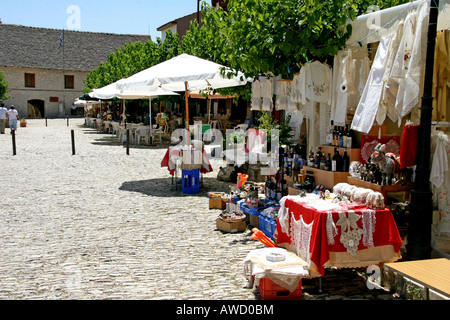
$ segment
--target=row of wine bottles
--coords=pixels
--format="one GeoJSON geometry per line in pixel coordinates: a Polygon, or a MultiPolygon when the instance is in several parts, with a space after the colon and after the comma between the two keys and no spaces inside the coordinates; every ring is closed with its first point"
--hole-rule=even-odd
{"type": "Polygon", "coordinates": [[[327,134],[326,140],[328,145],[334,146],[337,147],[342,147],[350,149],[352,146],[353,135],[349,125],[341,126],[335,126],[333,120],[331,120],[331,125],[327,134]]]}
{"type": "Polygon", "coordinates": [[[330,153],[326,156],[322,151],[319,145],[317,152],[314,153],[311,148],[307,163],[309,167],[311,167],[327,171],[338,172],[349,172],[350,160],[346,150],[343,156],[340,155],[336,146],[334,149],[334,153],[332,157],[330,153]]]}

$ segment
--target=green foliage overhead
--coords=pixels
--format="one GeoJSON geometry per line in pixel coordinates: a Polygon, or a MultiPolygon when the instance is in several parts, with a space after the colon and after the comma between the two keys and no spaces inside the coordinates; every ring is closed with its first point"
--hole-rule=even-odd
{"type": "MultiPolygon", "coordinates": [[[[186,53],[221,64],[244,73],[248,78],[271,72],[275,75],[281,75],[285,78],[290,78],[300,69],[299,64],[312,60],[324,61],[331,58],[344,46],[352,31],[350,26],[344,27],[349,19],[353,20],[359,15],[365,13],[369,5],[378,5],[381,9],[408,2],[408,0],[228,0],[228,13],[221,8],[213,8],[206,2],[202,2],[202,26],[195,20],[191,22],[190,28],[180,43],[178,35],[167,32],[165,42],[158,38],[156,42],[130,43],[109,56],[107,61],[89,74],[85,83],[85,93],[95,88],[99,88],[143,70],[182,53],[186,53]]],[[[244,86],[219,90],[221,94],[235,94],[249,101],[251,95],[250,84],[244,86]]]]}
{"type": "Polygon", "coordinates": [[[10,92],[9,85],[9,84],[7,81],[1,69],[0,72],[0,101],[9,99],[8,93],[10,92]]]}
{"type": "Polygon", "coordinates": [[[130,43],[117,50],[109,55],[106,62],[101,64],[86,76],[84,93],[92,92],[92,89],[100,88],[119,80],[130,76],[138,72],[165,61],[182,53],[178,35],[168,31],[164,42],[158,37],[156,42],[148,41],[144,43],[140,42],[130,43]]]}

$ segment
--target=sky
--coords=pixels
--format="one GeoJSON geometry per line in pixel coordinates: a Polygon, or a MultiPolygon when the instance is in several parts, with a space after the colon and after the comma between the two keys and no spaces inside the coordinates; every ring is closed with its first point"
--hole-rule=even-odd
{"type": "Polygon", "coordinates": [[[77,0],[0,0],[0,18],[4,24],[14,24],[35,27],[96,32],[128,34],[151,35],[152,41],[161,36],[161,32],[157,31],[157,28],[172,20],[197,12],[197,0],[77,0]]]}

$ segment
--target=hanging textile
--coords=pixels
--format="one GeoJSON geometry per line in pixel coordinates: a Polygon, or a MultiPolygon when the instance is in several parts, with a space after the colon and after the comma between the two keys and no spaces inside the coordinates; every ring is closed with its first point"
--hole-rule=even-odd
{"type": "Polygon", "coordinates": [[[450,236],[450,199],[449,195],[450,187],[450,137],[442,131],[438,130],[433,130],[431,134],[431,143],[432,161],[430,175],[430,180],[433,193],[433,205],[439,212],[438,232],[447,236],[450,236]]]}
{"type": "Polygon", "coordinates": [[[409,13],[404,21],[399,24],[397,31],[396,40],[399,40],[398,45],[394,54],[392,62],[387,71],[383,79],[385,83],[385,87],[383,92],[382,103],[385,106],[387,115],[391,120],[401,122],[402,117],[400,108],[398,108],[399,104],[398,95],[400,84],[404,83],[406,74],[410,61],[411,54],[414,41],[414,30],[416,18],[416,11],[409,13]]]}
{"type": "Polygon", "coordinates": [[[334,58],[334,63],[332,93],[332,103],[330,116],[336,126],[344,126],[346,123],[348,110],[355,110],[365,86],[366,81],[368,77],[370,69],[370,61],[368,56],[367,45],[362,48],[351,48],[344,50],[340,50],[334,58]]]}
{"type": "Polygon", "coordinates": [[[321,102],[331,104],[332,71],[330,67],[317,61],[316,61],[305,64],[300,71],[300,90],[302,93],[302,103],[306,104],[308,99],[312,101],[321,102]]]}
{"type": "Polygon", "coordinates": [[[255,80],[252,84],[252,90],[251,109],[253,111],[259,111],[261,110],[262,98],[262,85],[260,81],[259,80],[255,80]]]}
{"type": "Polygon", "coordinates": [[[292,81],[288,80],[279,80],[277,81],[276,92],[276,100],[275,104],[276,110],[288,110],[288,105],[290,94],[292,81]]]}
{"type": "Polygon", "coordinates": [[[289,97],[289,110],[294,111],[294,110],[298,110],[298,104],[301,103],[302,99],[300,85],[300,74],[299,73],[295,74],[294,73],[293,81],[292,79],[291,89],[289,97]]]}
{"type": "MultiPolygon", "coordinates": [[[[401,21],[398,26],[397,30],[394,34],[390,49],[391,53],[388,57],[387,66],[383,78],[383,86],[380,104],[376,117],[376,120],[379,125],[382,125],[387,116],[392,120],[396,122],[399,118],[399,116],[395,110],[395,104],[398,88],[398,83],[393,76],[393,71],[396,72],[394,68],[394,61],[398,57],[398,53],[404,51],[403,49],[399,49],[400,45],[404,39],[403,36],[403,31],[404,21],[401,21]]],[[[401,59],[403,63],[406,59],[401,59]]],[[[397,66],[396,62],[395,66],[397,66]]]]}
{"type": "Polygon", "coordinates": [[[380,101],[383,85],[382,80],[385,72],[387,59],[388,57],[390,45],[393,37],[391,34],[386,36],[382,37],[375,56],[365,88],[360,101],[358,105],[352,122],[351,129],[362,132],[368,133],[373,125],[380,101]]]}
{"type": "Polygon", "coordinates": [[[428,24],[429,20],[429,10],[430,6],[428,1],[424,0],[419,4],[417,11],[417,17],[415,25],[414,40],[409,65],[405,77],[405,81],[400,83],[396,104],[398,104],[397,110],[399,109],[401,103],[401,116],[403,117],[409,113],[419,102],[419,95],[421,90],[426,56],[428,24]]]}
{"type": "Polygon", "coordinates": [[[273,96],[274,78],[272,77],[266,78],[268,77],[263,77],[262,82],[262,105],[261,110],[264,111],[272,111],[273,107],[273,96]]]}
{"type": "Polygon", "coordinates": [[[293,213],[291,216],[291,231],[293,243],[296,250],[297,255],[310,265],[310,243],[313,225],[314,221],[309,224],[305,223],[302,216],[300,216],[299,220],[295,220],[293,213]]]}
{"type": "Polygon", "coordinates": [[[433,97],[435,98],[433,101],[433,121],[447,121],[447,115],[450,102],[450,78],[449,80],[450,72],[450,30],[445,30],[437,33],[436,42],[433,86],[433,97]]]}
{"type": "Polygon", "coordinates": [[[414,166],[416,164],[417,148],[418,134],[420,125],[408,125],[410,124],[404,126],[402,136],[402,140],[400,148],[400,170],[405,168],[414,166]]]}

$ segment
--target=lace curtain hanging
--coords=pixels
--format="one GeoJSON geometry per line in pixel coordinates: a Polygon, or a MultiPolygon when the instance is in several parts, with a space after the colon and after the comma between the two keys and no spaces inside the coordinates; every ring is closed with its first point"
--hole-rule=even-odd
{"type": "Polygon", "coordinates": [[[292,215],[291,231],[293,243],[295,247],[297,255],[301,257],[305,261],[309,264],[310,262],[310,241],[312,232],[313,222],[306,224],[301,215],[299,220],[295,220],[294,216],[292,215]]]}

